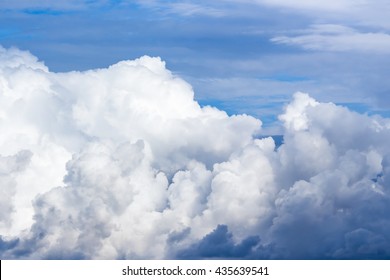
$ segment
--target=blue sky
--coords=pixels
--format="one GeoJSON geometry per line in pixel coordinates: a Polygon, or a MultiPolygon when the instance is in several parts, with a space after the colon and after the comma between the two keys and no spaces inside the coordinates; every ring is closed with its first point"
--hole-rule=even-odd
{"type": "Polygon", "coordinates": [[[295,91],[308,92],[320,101],[339,103],[360,111],[388,115],[390,82],[387,77],[390,69],[390,21],[388,17],[390,6],[387,1],[359,1],[349,0],[320,2],[316,1],[262,0],[253,1],[237,0],[207,1],[198,0],[176,1],[105,1],[101,0],[91,1],[17,1],[0,2],[0,44],[6,47],[14,46],[30,51],[46,64],[52,71],[84,70],[99,67],[106,67],[121,60],[133,59],[143,55],[159,56],[167,62],[167,67],[188,81],[194,88],[199,103],[218,106],[230,113],[245,113],[264,119],[264,126],[273,126],[277,116],[295,91]]]}

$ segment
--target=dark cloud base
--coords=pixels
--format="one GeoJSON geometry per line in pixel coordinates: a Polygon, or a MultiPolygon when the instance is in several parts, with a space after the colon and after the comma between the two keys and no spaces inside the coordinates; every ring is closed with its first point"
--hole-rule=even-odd
{"type": "MultiPolygon", "coordinates": [[[[323,250],[314,254],[310,252],[311,248],[302,248],[304,252],[298,255],[288,247],[279,247],[275,243],[263,245],[259,236],[252,236],[248,237],[237,244],[233,240],[233,235],[229,233],[227,225],[218,225],[216,229],[207,235],[198,242],[193,244],[187,248],[178,252],[175,256],[175,259],[188,259],[192,260],[205,259],[220,259],[277,260],[386,260],[390,259],[389,244],[384,238],[374,237],[372,233],[367,230],[359,229],[346,238],[343,249],[339,249],[339,251],[334,252],[331,247],[327,248],[322,248],[323,250]],[[379,241],[381,245],[376,244],[379,241]]],[[[296,240],[290,238],[289,242],[299,242],[299,235],[296,240]]],[[[306,245],[311,247],[311,244],[306,245]]]]}

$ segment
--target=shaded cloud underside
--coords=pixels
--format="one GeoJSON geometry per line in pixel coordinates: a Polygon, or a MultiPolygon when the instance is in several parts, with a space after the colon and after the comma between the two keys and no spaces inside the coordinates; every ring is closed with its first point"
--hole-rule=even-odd
{"type": "Polygon", "coordinates": [[[199,106],[190,85],[170,72],[159,58],[143,57],[133,61],[123,61],[108,68],[80,72],[54,73],[29,53],[1,47],[0,52],[0,214],[0,258],[54,259],[213,258],[268,258],[273,259],[332,258],[386,258],[390,257],[389,220],[390,154],[390,119],[361,115],[330,103],[319,103],[306,94],[296,93],[280,118],[284,125],[283,144],[276,148],[273,138],[257,139],[261,129],[261,121],[246,115],[229,116],[216,108],[199,106]]]}

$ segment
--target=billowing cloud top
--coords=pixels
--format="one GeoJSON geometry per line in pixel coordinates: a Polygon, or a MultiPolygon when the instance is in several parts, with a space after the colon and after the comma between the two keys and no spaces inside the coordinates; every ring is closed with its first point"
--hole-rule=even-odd
{"type": "Polygon", "coordinates": [[[190,85],[167,70],[160,58],[142,57],[133,61],[123,61],[104,69],[98,69],[82,72],[52,73],[31,54],[14,49],[0,49],[0,258],[5,259],[19,258],[32,259],[232,258],[388,258],[390,254],[389,184],[390,168],[390,120],[358,114],[330,103],[319,103],[304,93],[296,93],[280,119],[285,125],[284,143],[277,148],[272,138],[256,139],[262,122],[247,115],[230,116],[216,108],[199,106],[190,85]]]}

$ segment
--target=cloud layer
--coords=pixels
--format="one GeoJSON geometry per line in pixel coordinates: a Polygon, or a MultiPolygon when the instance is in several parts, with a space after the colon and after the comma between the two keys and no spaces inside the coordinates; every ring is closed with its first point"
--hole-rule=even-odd
{"type": "Polygon", "coordinates": [[[277,146],[272,138],[258,138],[262,121],[246,115],[229,116],[224,112],[209,106],[202,107],[196,102],[190,85],[170,72],[160,58],[142,57],[133,61],[123,61],[109,67],[81,72],[53,73],[33,55],[15,49],[0,48],[0,193],[0,258],[5,259],[17,258],[36,259],[231,258],[386,258],[390,257],[389,220],[390,149],[387,143],[390,138],[390,120],[374,116],[361,115],[330,103],[320,103],[303,93],[296,93],[280,118],[284,125],[284,144],[277,146]]]}

